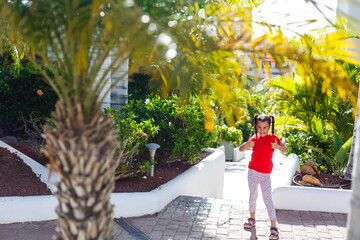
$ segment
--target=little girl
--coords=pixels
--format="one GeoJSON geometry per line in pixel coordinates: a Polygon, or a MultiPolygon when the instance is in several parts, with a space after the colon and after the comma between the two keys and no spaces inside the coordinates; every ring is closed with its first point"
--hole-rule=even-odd
{"type": "Polygon", "coordinates": [[[249,228],[255,227],[255,218],[256,202],[258,195],[258,186],[260,183],[264,202],[266,206],[271,223],[270,234],[269,239],[279,239],[279,233],[275,223],[277,219],[275,210],[272,199],[272,193],[270,173],[271,173],[273,166],[272,158],[274,150],[277,149],[285,153],[287,150],[286,146],[282,143],[278,137],[274,135],[274,116],[261,115],[255,115],[254,120],[255,135],[246,142],[240,146],[239,150],[244,151],[249,148],[253,148],[251,159],[248,166],[248,183],[250,192],[249,205],[250,217],[244,225],[244,228],[251,229],[249,228]],[[271,124],[272,134],[268,135],[271,124]]]}

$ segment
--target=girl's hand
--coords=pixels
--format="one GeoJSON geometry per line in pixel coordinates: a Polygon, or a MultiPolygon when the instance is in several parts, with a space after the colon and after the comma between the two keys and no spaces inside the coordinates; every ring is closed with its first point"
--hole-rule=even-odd
{"type": "Polygon", "coordinates": [[[252,138],[248,138],[250,139],[245,143],[244,143],[240,146],[239,151],[242,152],[249,148],[253,148],[255,144],[255,143],[249,140],[252,138]]]}
{"type": "Polygon", "coordinates": [[[271,144],[271,148],[274,149],[278,149],[279,145],[277,143],[275,139],[274,142],[270,143],[271,144]]]}
{"type": "Polygon", "coordinates": [[[246,146],[249,148],[253,148],[255,144],[255,143],[250,140],[250,137],[249,139],[246,143],[246,146]]]}
{"type": "Polygon", "coordinates": [[[272,149],[276,149],[284,153],[287,152],[287,147],[282,143],[279,145],[276,141],[275,139],[275,142],[271,143],[270,142],[271,146],[272,149]]]}

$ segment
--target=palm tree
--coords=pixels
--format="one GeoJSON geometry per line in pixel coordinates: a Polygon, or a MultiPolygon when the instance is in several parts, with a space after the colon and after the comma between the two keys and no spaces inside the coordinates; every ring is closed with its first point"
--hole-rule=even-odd
{"type": "MultiPolygon", "coordinates": [[[[359,115],[358,110],[356,113],[354,125],[353,134],[353,138],[352,142],[351,147],[349,158],[346,170],[344,177],[344,179],[350,181],[352,180],[353,164],[354,164],[355,150],[357,145],[356,144],[357,131],[357,127],[359,115]]],[[[358,98],[358,105],[360,102],[360,98],[358,98]]]]}
{"type": "MultiPolygon", "coordinates": [[[[360,89],[359,87],[357,102],[357,109],[354,130],[353,140],[351,150],[351,155],[348,168],[346,174],[348,177],[352,172],[351,176],[352,180],[352,193],[350,206],[350,210],[348,216],[347,229],[348,227],[347,236],[347,240],[354,240],[359,238],[360,234],[360,230],[358,227],[360,223],[360,166],[359,162],[360,156],[360,147],[359,143],[360,139],[360,124],[358,120],[360,97],[360,89]]],[[[360,19],[355,9],[359,6],[360,2],[359,0],[352,0],[350,1],[340,1],[338,4],[338,12],[340,16],[344,16],[348,22],[348,28],[355,34],[357,39],[355,47],[357,53],[359,54],[360,45],[359,41],[360,31],[360,19]]],[[[356,56],[358,59],[359,55],[356,56]]]]}
{"type": "Polygon", "coordinates": [[[266,82],[266,87],[276,90],[271,92],[266,96],[271,103],[268,111],[278,115],[278,122],[283,124],[282,128],[295,128],[305,133],[314,134],[323,134],[323,130],[327,129],[339,132],[342,140],[350,139],[353,126],[352,110],[353,108],[352,102],[349,100],[351,95],[356,93],[349,93],[349,97],[345,99],[339,98],[337,92],[333,90],[330,97],[321,91],[322,85],[321,79],[318,83],[312,83],[307,86],[305,81],[299,76],[295,74],[295,78],[277,78],[266,82]]]}
{"type": "MultiPolygon", "coordinates": [[[[359,111],[356,111],[356,112],[354,125],[352,137],[353,135],[353,140],[351,145],[351,149],[348,163],[344,177],[344,179],[349,180],[351,180],[352,177],[351,177],[353,169],[353,164],[355,147],[356,147],[355,141],[357,133],[356,132],[356,128],[359,115],[359,111]]],[[[344,68],[348,74],[350,79],[354,82],[359,83],[360,81],[360,71],[358,67],[351,64],[345,63],[343,63],[344,68]]],[[[359,105],[360,101],[359,96],[358,94],[357,104],[359,105]]]]}
{"type": "MultiPolygon", "coordinates": [[[[360,84],[359,86],[357,104],[353,134],[353,140],[351,146],[350,155],[348,164],[344,178],[349,180],[350,178],[352,181],[352,190],[353,190],[352,194],[350,207],[350,211],[348,215],[348,219],[347,228],[348,228],[347,235],[347,240],[354,240],[359,238],[360,232],[357,226],[360,224],[360,190],[359,192],[360,186],[360,182],[359,178],[360,174],[360,164],[359,166],[360,152],[359,146],[360,136],[359,132],[360,130],[359,117],[360,95],[360,84]],[[355,166],[355,168],[352,167],[355,166]]],[[[359,72],[356,68],[356,72],[354,74],[358,80],[359,77],[359,72]]],[[[358,44],[358,48],[360,48],[360,44],[358,44]]]]}
{"type": "MultiPolygon", "coordinates": [[[[114,186],[114,171],[118,164],[113,157],[117,145],[116,138],[112,130],[113,120],[108,116],[103,116],[101,104],[106,93],[102,92],[109,79],[107,77],[110,71],[118,69],[123,61],[129,58],[129,53],[136,54],[141,50],[139,46],[143,46],[143,50],[154,45],[155,39],[146,31],[148,26],[141,21],[142,11],[133,6],[130,1],[127,5],[122,1],[56,1],[40,0],[36,1],[0,1],[1,16],[9,20],[13,30],[9,39],[21,37],[28,41],[33,57],[33,63],[40,69],[48,82],[60,98],[52,115],[56,128],[45,127],[44,131],[47,147],[45,153],[50,161],[49,170],[59,178],[56,195],[59,201],[56,211],[58,215],[57,225],[58,239],[111,239],[112,206],[110,202],[110,195],[114,186]],[[106,65],[111,56],[112,62],[106,65]]],[[[132,64],[135,66],[143,59],[139,58],[132,64]]]]}
{"type": "MultiPolygon", "coordinates": [[[[345,141],[351,137],[353,122],[352,114],[353,106],[349,99],[340,99],[335,91],[329,97],[321,91],[322,80],[317,83],[313,83],[307,86],[301,76],[295,75],[295,78],[278,78],[267,81],[266,88],[272,88],[268,95],[267,100],[270,104],[267,110],[277,116],[278,130],[283,130],[292,132],[296,131],[301,133],[305,136],[311,136],[311,138],[307,138],[307,144],[321,148],[327,155],[331,155],[335,154],[333,146],[336,142],[335,134],[339,133],[342,140],[345,141]],[[316,84],[316,88],[313,87],[316,84]],[[314,94],[314,88],[316,91],[314,94]]],[[[302,156],[298,156],[304,160],[302,155],[308,158],[304,150],[306,146],[299,143],[296,143],[303,147],[298,149],[296,153],[302,156]]],[[[326,167],[330,173],[333,168],[333,163],[328,161],[322,161],[321,164],[326,167]]],[[[320,156],[317,160],[326,160],[320,156]]]]}
{"type": "MultiPolygon", "coordinates": [[[[332,87],[327,86],[325,92],[323,87],[325,83],[321,77],[314,72],[314,81],[309,81],[302,76],[302,71],[295,69],[293,78],[279,78],[268,81],[267,86],[277,89],[278,93],[270,96],[271,101],[275,103],[270,105],[271,110],[280,116],[277,122],[286,128],[294,128],[308,134],[313,135],[312,142],[320,137],[320,142],[326,141],[324,132],[326,131],[330,133],[332,129],[339,133],[342,140],[345,141],[351,137],[353,125],[352,111],[357,93],[354,89],[358,81],[359,73],[355,65],[344,61],[339,61],[344,71],[354,86],[352,90],[347,92],[345,96],[339,97],[339,93],[332,87]]],[[[337,57],[344,49],[344,47],[338,47],[334,46],[329,48],[324,47],[324,44],[329,44],[324,39],[334,36],[342,36],[347,39],[351,36],[348,32],[341,30],[325,35],[319,35],[316,39],[310,36],[305,36],[303,39],[310,53],[318,50],[312,46],[317,43],[323,49],[328,49],[327,55],[337,57]]],[[[323,150],[325,151],[333,149],[326,143],[323,150]]],[[[325,161],[324,164],[329,165],[325,161]]]]}
{"type": "MultiPolygon", "coordinates": [[[[359,142],[360,140],[360,126],[358,116],[359,110],[357,109],[355,120],[353,140],[352,142],[349,161],[345,175],[346,178],[350,178],[352,181],[352,194],[350,204],[350,209],[347,220],[347,240],[353,240],[358,239],[360,235],[360,231],[358,227],[360,223],[360,190],[359,192],[360,186],[360,178],[359,180],[360,172],[360,166],[359,162],[360,156],[359,142]]],[[[360,88],[359,86],[358,103],[358,108],[360,103],[360,88]]]]}
{"type": "MultiPolygon", "coordinates": [[[[172,82],[179,82],[181,90],[192,84],[180,84],[192,81],[198,88],[207,120],[210,122],[213,115],[212,104],[207,98],[207,92],[212,89],[220,102],[226,107],[225,101],[230,102],[231,108],[236,109],[236,91],[241,89],[241,79],[247,77],[241,67],[247,68],[247,61],[237,53],[247,53],[257,66],[261,65],[259,59],[264,59],[264,52],[271,54],[279,68],[288,59],[302,64],[304,73],[311,80],[312,72],[306,71],[309,65],[330,84],[332,79],[336,79],[335,87],[345,90],[350,86],[338,63],[327,57],[323,57],[322,50],[311,56],[307,50],[287,43],[280,30],[276,29],[272,35],[268,34],[256,39],[251,38],[251,17],[250,10],[242,5],[240,1],[212,1],[204,6],[205,17],[199,15],[199,5],[195,3],[183,14],[168,15],[170,22],[162,20],[157,22],[153,20],[156,16],[144,14],[133,0],[120,1],[86,0],[38,0],[28,1],[16,0],[12,1],[2,0],[0,4],[0,18],[8,21],[12,30],[9,39],[13,40],[20,36],[29,42],[33,62],[42,72],[48,84],[52,87],[60,98],[52,115],[56,128],[45,127],[44,134],[47,144],[46,154],[50,160],[49,168],[59,179],[56,195],[59,201],[56,211],[58,215],[57,225],[58,239],[111,239],[112,208],[110,198],[114,183],[114,171],[118,164],[113,157],[117,145],[115,136],[111,129],[113,122],[109,116],[103,116],[101,105],[105,95],[110,89],[104,88],[108,82],[107,75],[113,70],[117,70],[125,59],[131,58],[131,65],[128,73],[132,73],[137,67],[148,62],[154,63],[159,52],[166,52],[167,59],[162,62],[156,62],[165,87],[170,86],[172,82]],[[177,65],[171,65],[177,45],[186,63],[179,69],[177,65]],[[243,25],[235,35],[236,25],[243,25]],[[179,78],[184,72],[188,78],[179,78]],[[215,29],[216,35],[210,29],[210,25],[215,29]]],[[[234,110],[227,114],[231,116],[239,114],[234,110]]],[[[211,130],[211,123],[206,126],[211,130]]]]}
{"type": "MultiPolygon", "coordinates": [[[[359,180],[360,172],[360,163],[359,165],[360,153],[359,145],[360,137],[359,111],[360,97],[360,85],[359,85],[356,114],[355,119],[353,134],[353,139],[350,152],[349,160],[348,164],[344,178],[352,180],[352,193],[350,205],[350,209],[347,220],[347,229],[348,227],[347,236],[347,240],[353,240],[358,239],[360,235],[360,231],[358,227],[360,223],[360,190],[359,192],[360,186],[360,178],[359,180]]],[[[360,44],[358,46],[360,49],[360,44]]]]}

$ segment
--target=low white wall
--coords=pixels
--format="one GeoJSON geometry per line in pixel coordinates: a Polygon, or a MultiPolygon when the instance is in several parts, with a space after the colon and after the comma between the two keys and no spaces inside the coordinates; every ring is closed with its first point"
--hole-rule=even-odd
{"type": "Polygon", "coordinates": [[[290,186],[292,181],[292,179],[296,171],[299,171],[299,159],[297,155],[292,153],[287,156],[287,157],[282,153],[278,151],[274,153],[273,159],[274,165],[273,170],[273,174],[271,174],[272,188],[273,190],[279,187],[284,186],[290,186]]]}
{"type": "Polygon", "coordinates": [[[233,160],[234,162],[238,162],[245,158],[245,154],[244,152],[240,152],[239,149],[239,147],[235,147],[233,150],[234,152],[233,156],[233,160]]]}
{"type": "MultiPolygon", "coordinates": [[[[117,217],[124,217],[139,216],[149,214],[153,214],[159,211],[174,199],[180,195],[184,195],[221,198],[223,191],[224,172],[225,166],[225,155],[221,149],[212,149],[213,153],[199,163],[195,165],[169,182],[150,192],[138,193],[111,193],[111,201],[114,206],[114,215],[117,217]]],[[[51,220],[56,219],[55,208],[58,204],[57,198],[51,195],[49,196],[10,197],[0,197],[0,224],[19,222],[51,220]]],[[[12,151],[17,153],[20,157],[28,160],[26,155],[20,153],[13,148],[12,151]]],[[[48,175],[44,174],[46,181],[48,175]]]]}
{"type": "Polygon", "coordinates": [[[52,195],[44,195],[40,196],[13,197],[0,197],[0,224],[20,222],[35,221],[52,220],[57,218],[55,211],[56,206],[58,205],[58,201],[56,197],[52,195]]]}
{"type": "Polygon", "coordinates": [[[147,214],[152,214],[161,211],[167,204],[180,195],[203,197],[207,197],[222,198],[223,194],[223,187],[225,163],[225,156],[222,151],[216,150],[215,152],[182,174],[165,184],[150,192],[142,193],[113,193],[111,196],[111,200],[115,207],[114,212],[116,217],[126,217],[139,216],[147,214]]]}
{"type": "Polygon", "coordinates": [[[327,189],[323,188],[315,188],[295,186],[285,186],[274,189],[273,194],[273,199],[275,208],[280,209],[292,210],[307,211],[334,212],[332,213],[348,213],[350,208],[350,199],[352,191],[350,190],[327,189]]]}
{"type": "Polygon", "coordinates": [[[276,209],[307,211],[333,212],[336,213],[348,213],[350,208],[350,199],[352,191],[350,190],[346,190],[323,188],[318,188],[295,186],[291,186],[292,181],[295,171],[299,169],[299,161],[298,156],[294,154],[290,154],[287,158],[282,170],[276,175],[272,176],[273,190],[272,198],[276,209]]]}

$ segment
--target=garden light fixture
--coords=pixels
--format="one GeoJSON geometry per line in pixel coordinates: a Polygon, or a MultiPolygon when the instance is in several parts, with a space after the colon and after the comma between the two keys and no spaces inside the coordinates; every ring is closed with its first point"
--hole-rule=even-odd
{"type": "MultiPolygon", "coordinates": [[[[154,163],[154,158],[156,150],[156,149],[160,147],[161,146],[155,143],[149,143],[145,146],[148,148],[150,152],[151,162],[154,163]]],[[[154,175],[154,165],[153,163],[151,170],[150,176],[153,177],[154,175]]]]}

